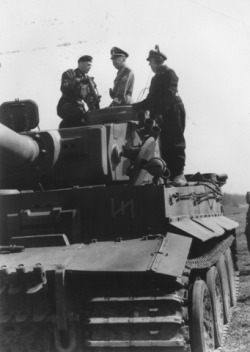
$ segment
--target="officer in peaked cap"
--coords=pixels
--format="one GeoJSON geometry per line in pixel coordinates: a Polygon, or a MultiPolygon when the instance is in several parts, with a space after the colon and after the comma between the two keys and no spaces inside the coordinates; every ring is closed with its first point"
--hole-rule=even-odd
{"type": "Polygon", "coordinates": [[[95,108],[91,97],[89,85],[90,79],[95,90],[96,89],[96,85],[92,77],[90,77],[86,74],[91,70],[93,60],[92,56],[88,55],[83,55],[78,60],[78,67],[75,69],[70,69],[64,72],[62,76],[61,85],[61,89],[62,95],[58,103],[57,108],[57,112],[58,116],[62,118],[62,122],[60,124],[59,128],[83,126],[84,122],[84,118],[86,113],[85,102],[90,110],[95,108]]]}
{"type": "Polygon", "coordinates": [[[158,45],[156,45],[154,50],[150,50],[147,59],[152,70],[155,74],[151,81],[148,96],[142,101],[133,105],[136,110],[149,110],[151,117],[161,122],[160,143],[161,153],[162,157],[165,161],[170,172],[170,184],[174,186],[183,186],[187,184],[186,180],[183,173],[185,164],[185,147],[186,147],[184,135],[186,112],[182,101],[178,94],[178,78],[175,72],[164,63],[167,59],[165,54],[161,52],[158,45]]]}
{"type": "Polygon", "coordinates": [[[132,71],[126,64],[126,59],[128,58],[129,54],[123,50],[117,47],[113,47],[111,50],[111,59],[115,68],[118,70],[117,75],[114,81],[113,89],[109,89],[110,97],[112,98],[112,102],[109,106],[116,106],[127,105],[132,103],[132,96],[134,84],[134,75],[132,71]]]}
{"type": "Polygon", "coordinates": [[[123,50],[117,47],[113,47],[111,50],[111,59],[113,59],[117,57],[125,57],[125,58],[129,57],[129,54],[123,50]]]}

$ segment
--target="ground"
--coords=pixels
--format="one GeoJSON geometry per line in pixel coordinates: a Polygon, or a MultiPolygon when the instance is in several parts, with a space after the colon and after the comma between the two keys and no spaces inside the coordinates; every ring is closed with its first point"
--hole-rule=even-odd
{"type": "Polygon", "coordinates": [[[245,221],[247,208],[234,208],[225,208],[225,215],[238,222],[240,225],[237,231],[238,262],[240,275],[240,285],[238,302],[233,314],[227,337],[223,348],[223,352],[250,352],[250,253],[248,252],[245,234],[245,221]]]}

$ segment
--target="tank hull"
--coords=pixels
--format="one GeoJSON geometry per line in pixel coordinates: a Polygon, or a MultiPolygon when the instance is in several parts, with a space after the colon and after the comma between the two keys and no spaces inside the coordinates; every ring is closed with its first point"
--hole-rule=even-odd
{"type": "MultiPolygon", "coordinates": [[[[176,351],[195,351],[195,345],[192,341],[192,312],[190,312],[191,288],[197,280],[206,281],[206,275],[210,268],[214,267],[227,250],[231,249],[235,259],[235,230],[237,224],[223,215],[218,194],[212,192],[209,183],[178,187],[167,187],[163,185],[86,187],[41,192],[11,193],[5,192],[0,195],[2,244],[11,244],[0,255],[1,279],[1,325],[4,330],[2,348],[4,352],[11,327],[15,329],[17,338],[29,340],[29,324],[41,331],[36,348],[32,347],[30,351],[47,350],[49,344],[51,351],[79,351],[83,348],[98,351],[107,349],[137,351],[142,349],[176,351]],[[13,252],[16,247],[25,249],[13,252]]],[[[35,343],[30,336],[30,344],[35,343]]]]}
{"type": "Polygon", "coordinates": [[[20,352],[20,346],[27,352],[53,351],[58,352],[103,351],[155,352],[172,351],[211,352],[223,345],[226,330],[237,295],[236,228],[238,224],[223,215],[221,204],[222,194],[220,186],[224,184],[227,177],[214,174],[189,175],[187,184],[182,187],[173,187],[167,178],[167,166],[161,158],[158,140],[160,128],[145,112],[136,114],[132,107],[97,110],[86,117],[87,126],[50,131],[26,132],[19,135],[12,131],[8,131],[8,140],[0,145],[0,150],[7,160],[0,176],[0,302],[0,352],[20,352]],[[20,144],[16,149],[15,140],[20,144]]]}

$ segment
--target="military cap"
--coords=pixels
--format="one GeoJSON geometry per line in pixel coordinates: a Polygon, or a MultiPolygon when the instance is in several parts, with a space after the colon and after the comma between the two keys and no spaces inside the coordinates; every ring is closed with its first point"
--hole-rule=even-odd
{"type": "Polygon", "coordinates": [[[125,57],[127,58],[129,55],[128,53],[117,47],[113,47],[110,52],[111,52],[111,59],[113,59],[120,56],[125,57]]]}
{"type": "Polygon", "coordinates": [[[78,59],[78,63],[81,62],[92,62],[93,58],[92,57],[88,55],[85,55],[83,56],[78,59]]]}
{"type": "Polygon", "coordinates": [[[150,50],[149,55],[147,59],[148,62],[151,58],[159,59],[163,59],[161,60],[163,61],[167,60],[167,58],[165,54],[161,52],[158,45],[156,45],[155,48],[155,50],[150,50]]]}

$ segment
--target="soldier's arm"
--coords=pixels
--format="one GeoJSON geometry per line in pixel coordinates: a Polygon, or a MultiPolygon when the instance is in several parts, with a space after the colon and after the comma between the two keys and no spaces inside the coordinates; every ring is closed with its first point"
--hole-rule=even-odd
{"type": "Polygon", "coordinates": [[[98,92],[96,83],[95,82],[93,77],[90,77],[88,76],[86,81],[87,85],[87,94],[84,99],[84,100],[87,104],[89,109],[91,110],[98,109],[100,108],[99,103],[101,99],[101,97],[98,92]]]}
{"type": "Polygon", "coordinates": [[[77,78],[76,74],[74,70],[70,69],[63,73],[61,83],[61,89],[62,93],[69,94],[73,94],[79,84],[79,82],[77,82],[77,78]]]}
{"type": "Polygon", "coordinates": [[[161,113],[165,113],[169,108],[173,102],[177,93],[178,89],[178,78],[174,71],[170,69],[166,72],[166,73],[164,77],[163,89],[163,93],[160,100],[159,101],[159,105],[158,109],[161,113]]]}
{"type": "Polygon", "coordinates": [[[150,110],[151,108],[151,102],[150,104],[151,100],[149,95],[148,94],[147,98],[137,103],[132,104],[135,109],[138,110],[150,110]]]}

